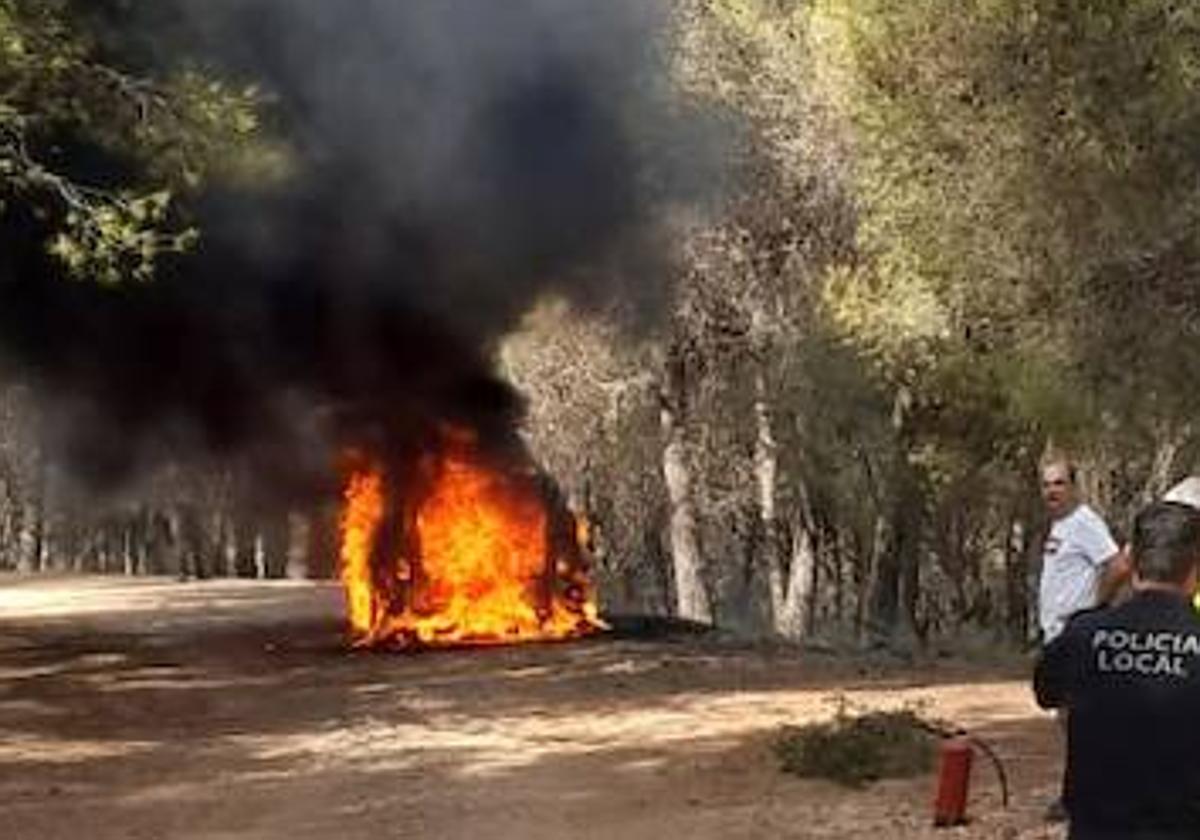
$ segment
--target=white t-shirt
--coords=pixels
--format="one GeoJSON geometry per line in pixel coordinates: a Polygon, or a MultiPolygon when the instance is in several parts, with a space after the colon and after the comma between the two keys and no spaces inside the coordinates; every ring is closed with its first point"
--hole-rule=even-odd
{"type": "Polygon", "coordinates": [[[1072,513],[1054,522],[1043,548],[1043,559],[1039,592],[1039,618],[1044,640],[1048,642],[1063,630],[1067,620],[1074,612],[1096,606],[1097,587],[1106,562],[1117,553],[1118,548],[1102,518],[1086,504],[1079,504],[1072,513]]]}

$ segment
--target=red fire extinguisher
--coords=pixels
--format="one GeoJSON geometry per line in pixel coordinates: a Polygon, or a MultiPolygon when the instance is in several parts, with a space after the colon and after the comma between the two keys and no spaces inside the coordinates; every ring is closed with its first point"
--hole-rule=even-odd
{"type": "Polygon", "coordinates": [[[971,741],[963,735],[943,738],[940,746],[937,790],[934,809],[934,826],[941,827],[960,825],[966,822],[966,808],[973,755],[973,747],[971,741]]]}
{"type": "Polygon", "coordinates": [[[934,826],[941,827],[961,825],[967,822],[966,807],[968,799],[972,762],[975,749],[981,750],[994,766],[1000,784],[1003,807],[1007,808],[1009,799],[1007,774],[1000,758],[988,744],[978,738],[960,730],[956,732],[939,732],[943,736],[940,746],[936,797],[934,805],[934,826]]]}

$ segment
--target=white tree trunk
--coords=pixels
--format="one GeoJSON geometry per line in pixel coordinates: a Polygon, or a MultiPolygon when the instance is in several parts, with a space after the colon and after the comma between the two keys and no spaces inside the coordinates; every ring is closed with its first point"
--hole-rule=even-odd
{"type": "Polygon", "coordinates": [[[876,591],[883,554],[886,549],[888,522],[886,515],[881,511],[875,518],[870,547],[866,559],[866,566],[858,590],[856,609],[856,633],[861,641],[865,640],[871,618],[873,592],[876,591]]]}
{"type": "Polygon", "coordinates": [[[263,580],[268,578],[268,565],[266,541],[262,533],[256,531],[253,540],[252,547],[253,565],[255,572],[255,578],[259,580],[263,580]]]}
{"type": "Polygon", "coordinates": [[[122,570],[124,575],[131,576],[137,574],[137,568],[135,548],[135,531],[132,523],[126,522],[122,528],[121,539],[122,570]]]}
{"type": "Polygon", "coordinates": [[[700,553],[692,494],[690,470],[687,463],[682,431],[667,400],[663,399],[661,421],[664,434],[663,469],[670,507],[669,538],[674,573],[676,616],[701,623],[712,623],[711,607],[701,574],[700,553]]]}
{"type": "Polygon", "coordinates": [[[299,513],[291,513],[288,517],[288,538],[286,568],[286,576],[290,579],[306,579],[309,575],[310,522],[307,517],[299,513]]]}
{"type": "Polygon", "coordinates": [[[42,571],[42,543],[43,511],[40,499],[35,499],[32,504],[26,503],[20,513],[18,529],[18,570],[24,573],[33,573],[42,571]]]}
{"type": "Polygon", "coordinates": [[[756,380],[756,400],[754,406],[756,429],[754,464],[758,488],[759,516],[763,543],[762,556],[766,570],[774,625],[778,633],[780,618],[785,611],[787,595],[784,569],[780,552],[777,506],[778,447],[772,429],[770,405],[766,399],[764,379],[760,375],[756,380]]]}
{"type": "Polygon", "coordinates": [[[1192,431],[1189,423],[1173,430],[1168,426],[1160,429],[1156,436],[1156,447],[1150,470],[1140,495],[1141,504],[1145,506],[1161,496],[1167,491],[1179,452],[1190,436],[1192,431]]]}
{"type": "Polygon", "coordinates": [[[1035,625],[1036,617],[1031,608],[1036,599],[1028,597],[1029,585],[1026,563],[1029,549],[1028,531],[1025,522],[1018,516],[1014,515],[1011,520],[1005,551],[1006,598],[1005,617],[1007,628],[1014,640],[1023,645],[1028,640],[1030,627],[1035,625]]]}
{"type": "Polygon", "coordinates": [[[187,577],[189,572],[188,565],[188,553],[189,547],[185,545],[184,520],[178,505],[169,505],[166,515],[166,521],[168,545],[165,555],[167,559],[167,573],[182,579],[187,577]]]}
{"type": "Polygon", "coordinates": [[[816,558],[814,542],[810,531],[801,524],[795,528],[792,544],[791,559],[786,594],[781,608],[775,615],[775,630],[778,635],[789,640],[800,640],[806,635],[809,623],[809,614],[816,558]]]}
{"type": "MultiPolygon", "coordinates": [[[[758,488],[759,513],[763,539],[763,554],[771,600],[773,629],[778,636],[791,640],[800,640],[806,634],[815,563],[815,549],[810,529],[805,522],[797,522],[792,541],[790,563],[785,571],[779,530],[777,496],[778,484],[778,447],[772,427],[772,411],[764,379],[760,374],[755,380],[756,396],[754,407],[756,430],[754,462],[758,488]]],[[[800,483],[797,503],[804,509],[808,503],[806,488],[800,483]]]]}

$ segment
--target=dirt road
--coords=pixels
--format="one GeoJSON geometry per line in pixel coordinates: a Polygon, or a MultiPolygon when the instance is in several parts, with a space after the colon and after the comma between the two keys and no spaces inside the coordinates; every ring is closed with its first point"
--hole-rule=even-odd
{"type": "Polygon", "coordinates": [[[430,838],[434,840],[711,840],[802,838],[1059,838],[1038,819],[1059,772],[1053,725],[1033,707],[1019,670],[946,665],[904,671],[821,657],[718,645],[692,638],[595,640],[561,645],[395,655],[348,653],[341,648],[339,592],[329,585],[69,579],[49,581],[0,577],[0,836],[6,840],[336,840],[430,838]],[[1014,808],[1002,813],[994,779],[984,765],[976,770],[970,827],[935,832],[928,827],[931,778],[882,783],[859,792],[780,775],[768,747],[778,726],[830,716],[837,693],[868,709],[926,702],[930,713],[969,725],[999,747],[1013,780],[1014,808]]]}

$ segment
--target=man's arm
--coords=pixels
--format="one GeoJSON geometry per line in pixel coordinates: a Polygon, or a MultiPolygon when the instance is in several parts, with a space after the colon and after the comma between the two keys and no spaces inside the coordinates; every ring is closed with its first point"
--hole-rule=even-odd
{"type": "Polygon", "coordinates": [[[1132,575],[1132,567],[1129,557],[1127,545],[1103,561],[1101,565],[1100,579],[1097,584],[1097,605],[1105,605],[1111,603],[1124,585],[1128,582],[1132,575]]]}
{"type": "Polygon", "coordinates": [[[1074,645],[1071,640],[1072,635],[1068,629],[1059,635],[1045,647],[1035,667],[1033,682],[1034,692],[1038,705],[1044,708],[1059,708],[1068,705],[1076,674],[1077,663],[1073,653],[1074,645]]]}

